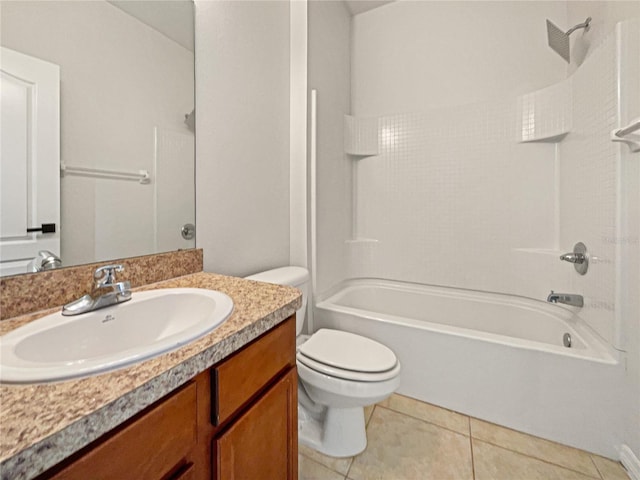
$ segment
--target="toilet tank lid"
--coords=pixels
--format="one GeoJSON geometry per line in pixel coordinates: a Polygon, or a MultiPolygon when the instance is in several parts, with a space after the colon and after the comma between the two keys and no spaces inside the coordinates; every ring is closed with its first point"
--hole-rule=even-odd
{"type": "Polygon", "coordinates": [[[258,273],[245,277],[246,279],[282,285],[292,286],[297,287],[309,281],[309,273],[306,268],[295,266],[286,266],[258,273]]]}

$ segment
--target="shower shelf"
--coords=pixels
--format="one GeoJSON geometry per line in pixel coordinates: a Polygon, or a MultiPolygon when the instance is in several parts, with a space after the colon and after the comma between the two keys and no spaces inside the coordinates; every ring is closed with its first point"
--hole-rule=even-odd
{"type": "Polygon", "coordinates": [[[636,133],[640,131],[640,116],[631,122],[628,126],[620,129],[613,130],[611,133],[611,140],[615,142],[622,142],[627,144],[632,152],[640,152],[640,133],[636,133]]]}
{"type": "Polygon", "coordinates": [[[379,154],[378,139],[378,121],[377,117],[357,117],[348,115],[344,115],[344,151],[354,159],[358,159],[379,154]]]}
{"type": "Polygon", "coordinates": [[[150,173],[146,170],[140,170],[137,172],[120,171],[96,168],[88,167],[82,167],[67,165],[64,163],[60,163],[60,171],[64,174],[68,174],[103,178],[127,180],[137,180],[141,184],[146,184],[150,183],[150,173]]]}

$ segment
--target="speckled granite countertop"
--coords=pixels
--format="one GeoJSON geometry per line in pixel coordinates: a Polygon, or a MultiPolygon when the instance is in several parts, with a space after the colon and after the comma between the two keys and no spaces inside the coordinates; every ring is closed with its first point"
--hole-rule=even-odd
{"type": "MultiPolygon", "coordinates": [[[[234,300],[234,310],[230,318],[211,333],[177,350],[126,368],[88,378],[43,385],[0,385],[0,478],[16,480],[33,478],[120,424],[219,361],[295,313],[301,304],[300,292],[294,288],[255,282],[237,278],[201,272],[138,288],[133,291],[162,288],[187,287],[214,289],[228,294],[234,300]]],[[[0,335],[21,325],[57,310],[52,309],[0,322],[0,335]]]]}

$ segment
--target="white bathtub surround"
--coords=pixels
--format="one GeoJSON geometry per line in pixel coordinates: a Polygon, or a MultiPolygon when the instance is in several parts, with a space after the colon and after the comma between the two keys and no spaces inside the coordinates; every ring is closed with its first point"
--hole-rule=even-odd
{"type": "Polygon", "coordinates": [[[620,75],[618,57],[620,48],[618,36],[614,31],[593,48],[591,54],[572,76],[572,94],[573,129],[559,145],[559,206],[560,220],[559,241],[561,245],[569,245],[573,240],[584,242],[594,258],[587,276],[571,275],[571,288],[582,293],[587,301],[580,316],[608,342],[618,348],[622,347],[616,333],[620,328],[618,292],[620,288],[619,274],[620,264],[616,260],[620,246],[617,240],[621,234],[620,200],[621,190],[618,182],[621,162],[621,147],[609,140],[610,131],[617,125],[620,103],[627,101],[621,98],[619,89],[620,75]]]}
{"type": "MultiPolygon", "coordinates": [[[[568,274],[555,285],[548,285],[548,271],[532,275],[540,259],[521,253],[521,249],[547,249],[560,251],[556,234],[557,220],[556,145],[549,143],[518,143],[522,134],[522,122],[516,97],[496,99],[459,106],[436,108],[422,112],[378,116],[378,156],[347,158],[354,168],[353,237],[346,240],[350,268],[347,278],[371,277],[505,292],[540,298],[552,289],[561,289],[570,282],[568,274]],[[360,239],[375,239],[378,243],[363,245],[351,242],[360,239]]],[[[548,264],[561,266],[557,258],[548,264]]]]}
{"type": "Polygon", "coordinates": [[[520,142],[543,141],[560,141],[564,135],[571,131],[572,125],[572,92],[571,77],[550,86],[518,97],[518,115],[522,123],[520,142]]]}
{"type": "MultiPolygon", "coordinates": [[[[529,61],[520,69],[510,66],[510,75],[498,76],[501,66],[495,64],[494,81],[465,81],[466,63],[453,65],[423,36],[438,34],[457,48],[468,30],[457,28],[453,39],[437,29],[436,20],[447,26],[453,14],[445,4],[432,5],[428,2],[397,2],[354,18],[353,79],[353,111],[357,119],[377,116],[379,153],[354,163],[353,229],[358,237],[378,240],[372,245],[346,243],[349,271],[345,278],[370,277],[502,292],[542,299],[552,290],[579,293],[586,298],[583,318],[614,347],[624,350],[619,302],[621,257],[625,235],[621,174],[626,162],[618,145],[610,141],[610,132],[640,115],[633,112],[633,88],[624,88],[636,75],[630,67],[640,55],[630,20],[603,35],[601,17],[590,31],[590,52],[570,78],[542,39],[516,51],[509,50],[526,38],[535,39],[535,16],[555,18],[564,25],[560,3],[530,2],[525,10],[513,11],[511,2],[470,5],[485,28],[501,16],[489,16],[490,9],[524,18],[516,35],[510,38],[503,22],[498,29],[505,55],[529,61]],[[582,279],[555,257],[567,251],[579,240],[587,245],[593,259],[592,271],[582,279]],[[425,59],[419,66],[408,60],[415,58],[425,59]],[[492,89],[501,82],[507,82],[498,92],[492,89]],[[558,252],[550,256],[539,252],[558,252]],[[403,45],[401,52],[393,45],[403,45]]],[[[482,41],[475,45],[474,54],[490,63],[496,60],[482,41]]]]}
{"type": "MultiPolygon", "coordinates": [[[[584,319],[610,343],[620,349],[620,318],[616,311],[616,297],[619,286],[619,238],[623,236],[619,208],[621,197],[619,183],[621,163],[620,146],[610,141],[610,132],[623,121],[617,111],[633,99],[621,96],[626,73],[618,60],[628,51],[638,53],[631,34],[635,25],[628,21],[600,41],[572,77],[516,97],[502,96],[470,103],[435,107],[410,113],[386,114],[378,116],[378,154],[354,162],[353,230],[357,238],[376,239],[375,245],[361,246],[346,238],[351,278],[372,277],[502,292],[542,299],[551,289],[581,293],[587,298],[584,319]],[[592,254],[593,270],[582,279],[556,257],[570,250],[578,240],[586,244],[592,254]]],[[[355,120],[372,122],[367,116],[355,120]]]]}
{"type": "Polygon", "coordinates": [[[546,144],[517,145],[522,133],[516,97],[563,80],[565,65],[549,53],[544,36],[532,43],[547,15],[562,21],[566,14],[563,4],[555,2],[396,2],[353,18],[352,83],[352,114],[358,118],[379,117],[379,155],[357,161],[354,210],[357,238],[376,239],[377,244],[347,244],[350,270],[345,278],[372,277],[523,294],[538,277],[526,279],[526,286],[512,280],[514,272],[536,264],[535,259],[524,265],[516,248],[555,248],[555,146],[546,144]],[[485,31],[492,42],[479,41],[485,31]]]}
{"type": "Polygon", "coordinates": [[[399,392],[470,415],[532,434],[615,458],[617,410],[611,406],[623,374],[612,352],[570,309],[520,297],[378,280],[352,280],[342,284],[340,289],[317,304],[315,319],[317,328],[333,328],[360,334],[384,343],[395,351],[404,368],[399,392]],[[572,336],[572,348],[563,347],[562,337],[566,332],[572,336]]]}

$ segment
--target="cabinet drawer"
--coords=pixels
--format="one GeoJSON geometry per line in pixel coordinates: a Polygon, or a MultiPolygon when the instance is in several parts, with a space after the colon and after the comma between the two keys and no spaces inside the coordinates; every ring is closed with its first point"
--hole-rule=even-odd
{"type": "Polygon", "coordinates": [[[250,344],[216,367],[212,368],[212,421],[215,426],[222,423],[247,402],[280,373],[295,365],[295,315],[250,344]]]}
{"type": "Polygon", "coordinates": [[[191,383],[154,406],[151,410],[135,418],[126,426],[50,477],[55,480],[148,479],[158,479],[164,477],[182,463],[196,442],[196,383],[191,383]]]}

